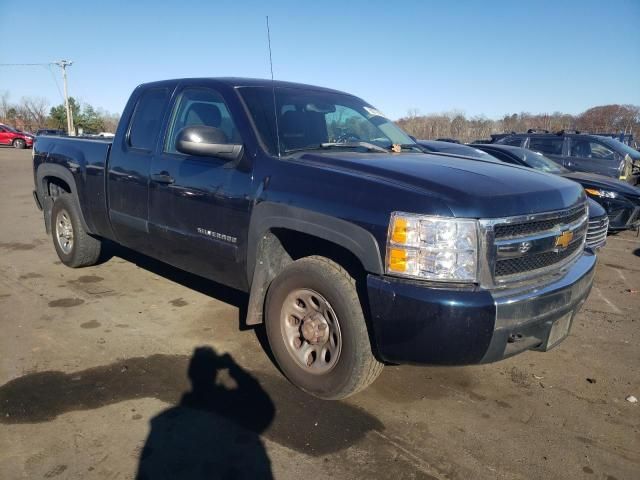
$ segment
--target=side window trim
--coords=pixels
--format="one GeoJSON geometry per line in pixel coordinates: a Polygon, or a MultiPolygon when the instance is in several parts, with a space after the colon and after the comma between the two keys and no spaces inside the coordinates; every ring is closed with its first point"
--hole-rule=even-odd
{"type": "Polygon", "coordinates": [[[190,155],[175,151],[168,150],[170,141],[173,134],[174,123],[182,102],[183,95],[190,90],[198,90],[211,92],[219,97],[232,123],[234,128],[237,128],[230,110],[223,94],[218,90],[210,86],[202,85],[179,85],[174,92],[170,104],[170,108],[167,114],[167,120],[164,126],[159,151],[164,155],[173,156],[179,158],[189,157],[190,155]]]}

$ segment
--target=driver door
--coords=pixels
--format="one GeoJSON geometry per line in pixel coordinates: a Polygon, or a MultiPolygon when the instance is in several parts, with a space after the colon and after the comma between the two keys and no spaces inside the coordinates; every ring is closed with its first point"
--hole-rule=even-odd
{"type": "Polygon", "coordinates": [[[176,150],[176,138],[182,129],[189,126],[202,125],[218,128],[224,133],[226,143],[238,144],[242,142],[222,95],[212,88],[186,86],[177,94],[162,150],[152,161],[150,172],[149,207],[149,231],[155,237],[154,243],[159,250],[155,254],[167,262],[181,268],[235,288],[246,288],[246,279],[243,274],[245,243],[249,224],[251,173],[238,170],[227,159],[185,154],[176,150]]]}
{"type": "Polygon", "coordinates": [[[569,157],[570,165],[567,166],[572,170],[595,173],[611,177],[618,178],[619,174],[618,170],[619,164],[619,159],[613,150],[599,142],[585,138],[571,138],[569,157]]]}

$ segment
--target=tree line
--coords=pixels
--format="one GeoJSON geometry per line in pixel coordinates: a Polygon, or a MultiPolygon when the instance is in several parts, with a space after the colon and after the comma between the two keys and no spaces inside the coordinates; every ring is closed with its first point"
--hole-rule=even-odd
{"type": "Polygon", "coordinates": [[[546,130],[552,132],[563,130],[575,130],[593,133],[619,133],[632,134],[636,140],[640,140],[640,106],[615,104],[593,107],[578,115],[555,112],[551,114],[533,114],[525,112],[504,115],[501,119],[493,120],[482,116],[466,117],[464,113],[457,111],[438,114],[421,115],[417,110],[413,110],[397,122],[404,130],[419,139],[454,138],[466,143],[476,140],[489,139],[492,133],[525,132],[529,129],[546,130]]]}
{"type": "MultiPolygon", "coordinates": [[[[67,130],[67,112],[64,104],[51,106],[50,102],[44,97],[23,97],[17,102],[11,102],[9,92],[0,92],[0,122],[26,132],[35,132],[39,129],[47,128],[67,130]]],[[[73,97],[69,97],[69,101],[75,128],[78,135],[81,131],[85,134],[90,133],[115,132],[120,115],[111,113],[99,108],[96,108],[88,103],[79,101],[73,97]]]]}
{"type": "MultiPolygon", "coordinates": [[[[408,133],[420,139],[454,138],[464,142],[489,139],[492,133],[523,132],[529,129],[537,129],[555,132],[562,130],[575,130],[593,133],[618,133],[633,134],[636,141],[640,140],[640,106],[615,104],[593,107],[578,115],[555,112],[551,114],[532,114],[527,112],[508,114],[497,120],[489,119],[483,116],[468,117],[461,111],[422,115],[416,110],[412,110],[404,117],[396,122],[408,133]]],[[[34,132],[42,128],[67,129],[66,109],[63,103],[52,107],[47,99],[40,97],[23,97],[16,103],[10,101],[9,91],[0,93],[0,122],[28,132],[34,132]]],[[[120,115],[111,113],[71,97],[69,101],[77,134],[81,128],[84,133],[115,132],[120,115]]]]}

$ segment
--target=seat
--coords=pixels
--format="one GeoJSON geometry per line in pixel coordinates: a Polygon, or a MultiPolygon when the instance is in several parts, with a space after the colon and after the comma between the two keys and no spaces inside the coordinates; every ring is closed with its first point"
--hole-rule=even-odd
{"type": "Polygon", "coordinates": [[[316,112],[295,111],[291,110],[284,113],[281,118],[279,126],[280,134],[285,150],[301,148],[327,142],[328,138],[325,118],[323,114],[316,112]]]}
{"type": "Polygon", "coordinates": [[[572,147],[572,156],[577,157],[587,158],[591,156],[590,146],[588,141],[584,140],[577,140],[572,147]]]}
{"type": "Polygon", "coordinates": [[[202,125],[219,129],[223,140],[219,143],[230,143],[227,134],[221,129],[222,117],[220,109],[215,104],[199,102],[190,105],[185,116],[184,126],[202,125]]]}

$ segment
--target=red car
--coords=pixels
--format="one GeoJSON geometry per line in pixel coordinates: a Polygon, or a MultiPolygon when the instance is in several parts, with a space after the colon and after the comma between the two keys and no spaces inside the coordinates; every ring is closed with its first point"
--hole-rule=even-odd
{"type": "Polygon", "coordinates": [[[8,125],[0,124],[0,145],[9,145],[19,149],[30,148],[33,146],[33,142],[34,138],[32,135],[22,132],[20,132],[9,126],[8,125]]]}

